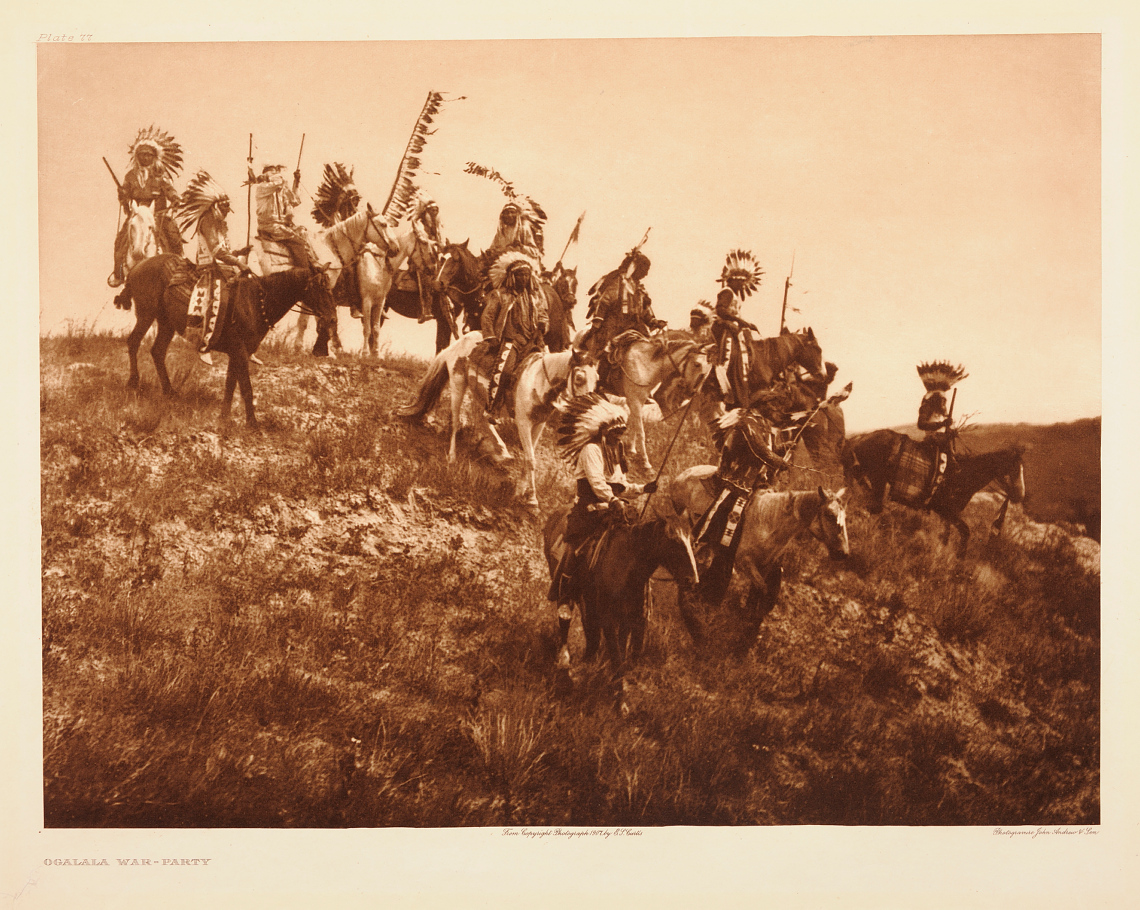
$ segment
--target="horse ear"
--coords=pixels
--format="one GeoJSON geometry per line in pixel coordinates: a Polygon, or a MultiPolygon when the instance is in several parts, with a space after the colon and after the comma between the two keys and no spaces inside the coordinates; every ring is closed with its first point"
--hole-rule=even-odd
{"type": "Polygon", "coordinates": [[[807,339],[814,341],[815,339],[814,332],[811,326],[807,330],[807,339]]]}
{"type": "Polygon", "coordinates": [[[846,487],[842,487],[835,495],[835,499],[840,499],[845,496],[846,492],[846,487]]]}
{"type": "Polygon", "coordinates": [[[830,498],[822,486],[823,485],[819,485],[818,488],[819,497],[821,502],[826,502],[830,498]]]}

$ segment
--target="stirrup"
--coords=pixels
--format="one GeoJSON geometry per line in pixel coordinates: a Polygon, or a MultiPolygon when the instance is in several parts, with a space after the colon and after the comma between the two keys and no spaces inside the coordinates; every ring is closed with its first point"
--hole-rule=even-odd
{"type": "Polygon", "coordinates": [[[204,363],[211,366],[213,365],[213,360],[212,355],[209,351],[199,352],[199,359],[204,363]]]}
{"type": "Polygon", "coordinates": [[[261,360],[254,354],[250,354],[249,358],[250,362],[254,363],[258,365],[264,365],[262,360],[261,360]]]}
{"type": "Polygon", "coordinates": [[[122,286],[125,282],[119,277],[118,272],[112,272],[110,276],[107,279],[107,283],[110,287],[115,288],[122,286]]]}

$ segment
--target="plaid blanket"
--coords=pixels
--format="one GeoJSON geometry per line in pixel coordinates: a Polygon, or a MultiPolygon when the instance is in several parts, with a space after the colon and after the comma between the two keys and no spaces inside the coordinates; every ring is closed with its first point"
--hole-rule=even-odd
{"type": "Polygon", "coordinates": [[[903,504],[913,506],[924,506],[932,492],[932,484],[936,467],[936,455],[933,449],[924,443],[908,438],[902,442],[894,479],[891,483],[890,499],[903,504]]]}

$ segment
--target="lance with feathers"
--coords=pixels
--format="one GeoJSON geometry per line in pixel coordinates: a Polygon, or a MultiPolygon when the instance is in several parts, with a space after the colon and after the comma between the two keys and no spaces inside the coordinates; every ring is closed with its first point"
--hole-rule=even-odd
{"type": "Polygon", "coordinates": [[[580,228],[586,213],[584,210],[579,217],[559,258],[558,264],[562,264],[561,263],[571,245],[578,241],[580,228]]]}
{"type": "Polygon", "coordinates": [[[393,185],[381,211],[382,216],[390,227],[395,227],[410,209],[417,191],[415,177],[421,165],[420,155],[425,147],[427,137],[435,132],[428,129],[444,101],[442,93],[430,91],[414,126],[399,165],[393,185]]]}

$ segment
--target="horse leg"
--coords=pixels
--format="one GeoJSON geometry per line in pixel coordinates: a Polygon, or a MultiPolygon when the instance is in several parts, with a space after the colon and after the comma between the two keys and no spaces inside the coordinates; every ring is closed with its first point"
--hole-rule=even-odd
{"type": "MultiPolygon", "coordinates": [[[[247,426],[254,429],[258,427],[258,422],[255,415],[251,380],[248,365],[248,359],[244,350],[235,355],[231,355],[227,372],[227,388],[229,384],[228,377],[230,370],[235,370],[237,382],[240,387],[241,394],[244,402],[247,426]]],[[[225,412],[228,416],[230,402],[233,398],[231,393],[231,399],[225,403],[225,412]]]]}
{"type": "Polygon", "coordinates": [[[293,337],[292,346],[294,350],[299,352],[302,348],[308,325],[309,317],[307,313],[301,312],[298,317],[293,333],[293,337]]]}
{"type": "Polygon", "coordinates": [[[643,400],[635,393],[627,398],[630,416],[629,422],[632,428],[633,450],[630,454],[631,462],[642,472],[646,474],[652,473],[652,467],[647,454],[646,438],[642,410],[643,400]]]}
{"type": "Polygon", "coordinates": [[[537,498],[535,453],[538,436],[541,432],[542,424],[536,425],[532,423],[528,408],[524,405],[516,408],[516,422],[522,448],[524,472],[524,484],[529,495],[527,505],[537,509],[539,503],[537,498]]]}
{"type": "Polygon", "coordinates": [[[224,425],[228,422],[234,395],[238,380],[236,363],[237,359],[236,355],[229,356],[224,386],[223,401],[219,418],[219,422],[224,425]]]}
{"type": "Polygon", "coordinates": [[[461,426],[463,402],[467,392],[468,379],[466,362],[461,361],[456,363],[449,372],[449,379],[451,426],[450,442],[448,456],[448,462],[453,465],[457,459],[457,437],[461,426]]]}
{"type": "Polygon", "coordinates": [[[169,345],[174,335],[174,331],[172,326],[160,320],[154,343],[152,344],[151,355],[163,392],[167,396],[173,396],[173,389],[166,368],[165,361],[169,345]]]}
{"type": "Polygon", "coordinates": [[[971,533],[968,524],[959,516],[946,518],[953,527],[957,529],[960,535],[960,542],[957,548],[957,557],[964,558],[966,554],[971,533]]]}
{"type": "Polygon", "coordinates": [[[137,318],[136,324],[127,339],[130,371],[127,385],[128,389],[134,390],[139,387],[140,377],[138,367],[138,351],[143,338],[154,320],[153,315],[148,319],[144,319],[141,314],[136,314],[137,318]]]}

